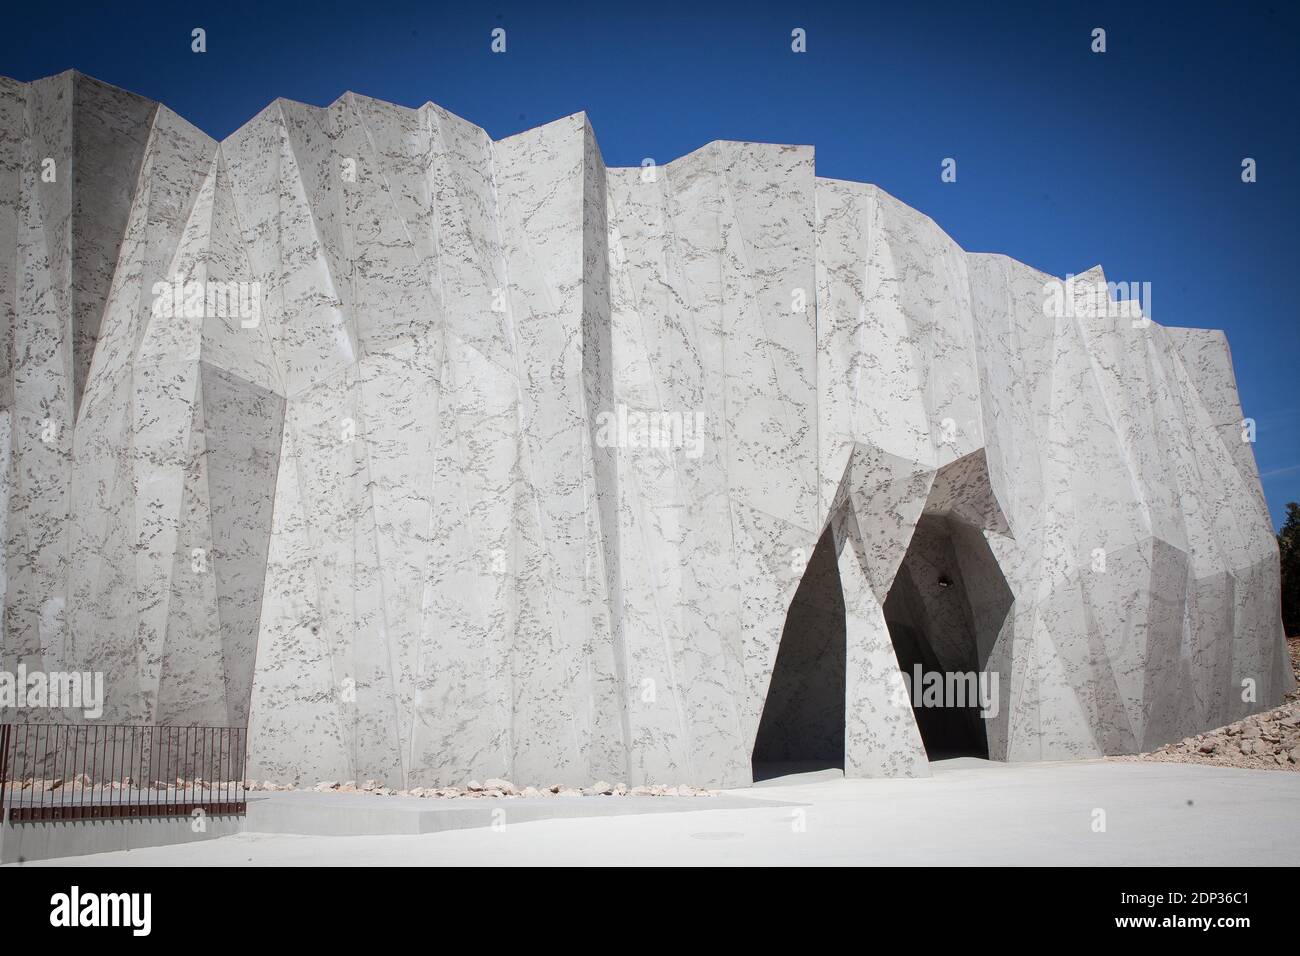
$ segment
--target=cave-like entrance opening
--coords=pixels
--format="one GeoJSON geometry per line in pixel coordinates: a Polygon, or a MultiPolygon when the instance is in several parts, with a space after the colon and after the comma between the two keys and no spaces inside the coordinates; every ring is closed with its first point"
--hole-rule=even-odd
{"type": "Polygon", "coordinates": [[[919,521],[884,605],[884,614],[897,660],[909,689],[914,715],[930,760],[961,756],[989,757],[989,748],[984,711],[996,712],[998,691],[985,667],[1011,603],[1011,595],[982,530],[951,517],[925,513],[919,521]]]}
{"type": "Polygon", "coordinates": [[[898,663],[910,693],[914,716],[930,760],[959,756],[990,757],[989,724],[1007,698],[1010,688],[1001,686],[1002,674],[988,663],[1015,600],[989,541],[995,536],[1009,534],[1006,519],[992,491],[985,454],[981,450],[953,461],[939,470],[882,608],[898,663]]]}
{"type": "Polygon", "coordinates": [[[753,752],[753,773],[756,781],[786,774],[844,768],[846,630],[845,609],[833,532],[829,526],[816,546],[788,610],[753,752]]]}
{"type": "MultiPolygon", "coordinates": [[[[999,714],[998,734],[1004,734],[1010,688],[1007,658],[994,653],[1015,601],[991,543],[1010,532],[992,489],[982,449],[948,464],[937,471],[881,608],[896,659],[911,698],[913,713],[928,757],[932,760],[958,756],[988,756],[1006,751],[1001,736],[991,748],[989,732],[999,714]]],[[[752,754],[754,780],[845,767],[846,615],[833,522],[819,539],[787,613],[752,754]]]]}

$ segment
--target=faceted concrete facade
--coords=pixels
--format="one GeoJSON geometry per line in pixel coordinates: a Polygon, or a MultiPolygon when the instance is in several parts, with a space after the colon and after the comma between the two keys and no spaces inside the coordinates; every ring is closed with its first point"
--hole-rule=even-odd
{"type": "Polygon", "coordinates": [[[993,758],[1060,759],[1147,749],[1276,703],[1292,685],[1280,627],[1276,551],[1222,333],[1163,327],[1107,305],[1099,269],[1052,298],[1053,279],[1003,256],[965,253],[932,221],[870,185],[817,178],[812,148],[719,141],[658,168],[608,169],[582,113],[500,141],[432,104],[413,110],[349,94],[324,109],[279,100],[219,144],[159,105],[70,72],[29,84],[0,79],[0,517],[5,668],[104,670],[107,721],[250,725],[250,776],[288,781],[373,778],[428,786],[502,775],[517,782],[745,784],[771,683],[774,757],[840,752],[849,775],[927,774],[922,736],[903,686],[895,643],[915,639],[940,666],[998,674],[1001,704],[983,729],[993,758]],[[788,651],[790,679],[771,680],[780,644],[825,627],[841,636],[788,651]],[[214,309],[203,290],[224,284],[247,309],[214,309]]]}

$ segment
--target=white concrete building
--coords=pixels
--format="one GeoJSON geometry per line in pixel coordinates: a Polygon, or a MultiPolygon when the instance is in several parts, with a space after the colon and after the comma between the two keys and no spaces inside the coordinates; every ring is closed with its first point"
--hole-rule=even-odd
{"type": "MultiPolygon", "coordinates": [[[[375,778],[409,786],[499,776],[521,783],[749,783],[752,760],[839,762],[849,775],[926,775],[926,746],[1019,762],[1149,749],[1277,703],[1293,685],[1280,623],[1277,550],[1222,333],[1161,326],[1110,301],[1099,269],[1065,284],[1005,256],[965,253],[935,223],[873,186],[816,177],[813,148],[719,141],[658,168],[608,169],[581,113],[499,141],[432,104],[413,110],[348,93],[326,109],[279,100],[219,144],[162,106],[70,72],[28,84],[0,79],[0,513],[4,668],[103,670],[108,721],[250,726],[250,776],[287,781],[375,778]],[[920,671],[983,675],[988,707],[912,709],[903,678],[920,671]]],[[[20,720],[80,719],[76,713],[21,713],[20,720]]]]}

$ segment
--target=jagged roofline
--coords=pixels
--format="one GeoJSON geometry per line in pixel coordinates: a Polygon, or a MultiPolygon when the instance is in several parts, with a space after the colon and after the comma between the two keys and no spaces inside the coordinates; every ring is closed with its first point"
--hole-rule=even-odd
{"type": "MultiPolygon", "coordinates": [[[[155,102],[72,73],[30,85],[0,80],[5,121],[0,236],[16,267],[0,270],[0,326],[13,315],[16,365],[0,372],[11,442],[5,654],[60,661],[70,646],[106,672],[111,720],[250,724],[250,773],[277,779],[383,779],[454,785],[502,772],[521,780],[748,784],[767,700],[787,700],[773,669],[809,552],[827,574],[835,550],[844,616],[843,686],[814,693],[812,743],[834,739],[850,775],[929,773],[918,725],[891,717],[903,679],[883,607],[924,519],[914,569],[959,561],[946,584],[979,582],[960,663],[983,652],[1014,693],[986,741],[998,760],[1093,756],[1157,744],[1227,722],[1291,689],[1276,601],[1276,550],[1250,446],[1236,440],[1237,390],[1220,334],[1141,329],[1074,295],[1075,316],[1044,309],[1045,274],[1007,258],[967,254],[931,219],[873,186],[816,178],[812,147],[715,142],[669,163],[652,184],[633,169],[608,169],[582,112],[493,143],[483,129],[431,105],[402,107],[350,93],[324,108],[278,99],[220,144],[155,102]],[[251,337],[233,320],[169,322],[148,307],[155,278],[266,282],[266,323],[251,337]],[[602,411],[620,405],[692,415],[702,450],[666,470],[635,442],[599,437],[602,411]],[[71,416],[86,381],[85,413],[47,442],[44,409],[71,416]],[[42,188],[31,160],[59,156],[58,188],[42,188]],[[1243,701],[1235,685],[1244,674],[1262,681],[1259,701],[1243,701]],[[210,547],[209,578],[191,575],[194,546],[210,547]],[[354,187],[336,171],[345,157],[365,171],[354,187]],[[837,482],[844,499],[828,537],[826,517],[837,482]],[[790,290],[812,292],[812,309],[795,308],[790,290]],[[636,693],[646,676],[660,689],[657,701],[636,693]],[[88,311],[110,287],[99,328],[88,311]],[[946,544],[932,530],[965,526],[946,544]]],[[[1101,270],[1088,271],[1078,291],[1097,293],[1101,270]]]]}
{"type": "MultiPolygon", "coordinates": [[[[499,138],[493,138],[482,126],[430,100],[418,107],[412,107],[349,90],[345,91],[327,105],[320,106],[284,97],[277,97],[222,139],[218,140],[163,103],[72,68],[59,73],[24,82],[11,77],[0,78],[24,85],[67,77],[71,79],[82,78],[157,105],[184,122],[209,143],[218,147],[240,136],[261,118],[286,103],[302,108],[320,112],[326,111],[350,100],[365,100],[412,113],[434,108],[472,126],[495,144],[550,128],[579,116],[595,131],[585,110],[580,110],[499,138]]],[[[765,141],[715,139],[659,165],[668,168],[715,148],[718,144],[765,145],[812,150],[815,158],[816,146],[809,144],[770,143],[765,141]]],[[[969,255],[991,256],[1006,258],[1042,277],[1046,281],[1059,278],[1004,253],[980,252],[962,249],[969,255]]],[[[864,181],[816,176],[817,181],[867,186],[901,203],[900,199],[876,184],[864,181]]],[[[1076,278],[1105,283],[1104,271],[1099,263],[1084,271],[1076,274],[1076,278]]],[[[951,235],[932,216],[909,206],[951,239],[951,235]]],[[[606,166],[609,171],[636,171],[638,167],[606,166]]],[[[1208,329],[1187,327],[1195,331],[1218,331],[1208,329]]],[[[1168,329],[1185,327],[1161,325],[1168,329]]]]}

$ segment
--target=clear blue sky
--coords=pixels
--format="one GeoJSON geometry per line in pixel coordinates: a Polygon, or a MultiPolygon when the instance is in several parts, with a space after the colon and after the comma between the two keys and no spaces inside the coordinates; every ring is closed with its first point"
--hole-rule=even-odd
{"type": "Polygon", "coordinates": [[[1152,316],[1164,324],[1220,328],[1228,333],[1245,414],[1258,421],[1257,458],[1275,521],[1300,493],[1300,393],[1296,388],[1300,319],[1295,305],[1300,193],[1300,18],[1296,3],[910,3],[651,3],[325,3],[9,4],[0,41],[0,73],[26,81],[72,68],[163,102],[215,137],[224,137],[278,96],[324,105],[348,89],[410,106],[433,100],[500,137],[579,110],[588,111],[607,164],[636,165],[646,156],[665,162],[716,138],[813,144],[820,175],[873,182],[932,217],[967,250],[1003,252],[1057,276],[1101,265],[1112,281],[1152,282],[1152,316]],[[949,155],[958,159],[958,183],[941,184],[938,163],[949,155]],[[498,25],[507,29],[508,54],[491,54],[489,32],[498,25]],[[1258,183],[1242,184],[1239,165],[1246,155],[1258,160],[1258,183]],[[207,29],[208,53],[190,53],[190,30],[207,29]],[[806,28],[808,53],[790,52],[790,31],[806,28]],[[1108,52],[1090,52],[1090,32],[1105,27],[1108,52]]]}

